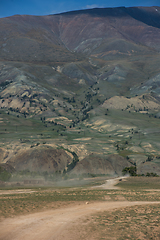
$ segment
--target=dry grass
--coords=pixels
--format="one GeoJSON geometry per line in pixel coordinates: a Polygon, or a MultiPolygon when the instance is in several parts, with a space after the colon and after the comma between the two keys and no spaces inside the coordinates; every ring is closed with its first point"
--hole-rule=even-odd
{"type": "Polygon", "coordinates": [[[124,189],[132,189],[136,190],[145,189],[158,189],[156,190],[160,189],[160,177],[132,177],[128,178],[118,183],[120,184],[116,185],[124,189]]]}
{"type": "Polygon", "coordinates": [[[37,211],[41,211],[52,208],[58,208],[58,207],[72,204],[74,202],[78,202],[109,201],[160,201],[160,191],[154,190],[156,191],[148,191],[141,189],[128,189],[118,190],[92,189],[85,187],[86,188],[79,187],[81,188],[60,188],[32,189],[34,190],[27,193],[11,194],[2,194],[0,197],[0,217],[8,217],[16,215],[20,215],[28,213],[37,211]]]}
{"type": "MultiPolygon", "coordinates": [[[[87,201],[89,203],[97,201],[113,202],[122,201],[160,201],[160,192],[158,188],[159,178],[140,178],[130,178],[125,182],[119,184],[128,184],[126,188],[117,190],[93,189],[85,187],[73,188],[50,188],[32,189],[35,190],[29,193],[13,194],[2,194],[0,197],[0,220],[2,221],[4,218],[13,216],[42,211],[49,209],[55,209],[62,208],[79,204],[83,204],[87,201]],[[152,191],[147,191],[141,188],[147,181],[148,186],[152,187],[152,191]],[[131,187],[129,190],[129,183],[131,187]]],[[[160,239],[160,204],[154,204],[150,205],[149,204],[141,206],[127,207],[103,212],[86,217],[75,222],[69,227],[65,229],[65,235],[71,237],[68,239],[72,239],[81,240],[79,239],[92,240],[108,239],[122,240],[126,239],[145,240],[153,239],[156,240],[160,239]]]]}
{"type": "Polygon", "coordinates": [[[143,240],[152,239],[156,240],[160,239],[160,204],[158,205],[150,205],[142,206],[128,207],[110,212],[104,212],[98,215],[97,214],[87,218],[80,223],[76,231],[80,233],[80,235],[75,237],[77,240],[80,239],[92,240],[103,239],[109,240],[110,239],[122,240],[127,239],[143,240]]]}

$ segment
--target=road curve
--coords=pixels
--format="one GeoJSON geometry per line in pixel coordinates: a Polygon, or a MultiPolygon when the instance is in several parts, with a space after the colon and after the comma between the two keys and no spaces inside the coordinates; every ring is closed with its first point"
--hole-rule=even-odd
{"type": "Polygon", "coordinates": [[[113,202],[109,201],[102,202],[96,202],[87,204],[83,203],[72,206],[54,210],[49,210],[41,212],[20,216],[12,218],[8,218],[4,220],[0,223],[0,240],[60,240],[64,239],[63,231],[69,226],[71,226],[73,222],[77,221],[82,217],[104,211],[131,206],[149,204],[156,204],[160,202],[149,202],[139,201],[135,202],[123,201],[117,201],[113,202]]]}

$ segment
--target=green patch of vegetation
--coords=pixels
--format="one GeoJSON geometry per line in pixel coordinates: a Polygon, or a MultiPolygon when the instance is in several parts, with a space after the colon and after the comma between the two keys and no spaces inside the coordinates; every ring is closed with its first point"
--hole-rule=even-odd
{"type": "Polygon", "coordinates": [[[159,177],[159,175],[155,173],[151,172],[152,173],[147,172],[146,175],[146,177],[159,177]]]}
{"type": "Polygon", "coordinates": [[[64,169],[63,174],[65,174],[71,171],[76,165],[79,161],[79,159],[77,155],[74,151],[70,151],[69,149],[66,149],[61,146],[62,147],[57,148],[59,149],[63,149],[69,152],[73,155],[73,159],[71,163],[69,164],[67,164],[67,170],[64,169]]]}
{"type": "Polygon", "coordinates": [[[123,175],[130,174],[130,176],[136,176],[137,175],[136,170],[137,172],[136,166],[133,166],[129,167],[125,167],[122,171],[122,173],[123,175]]]}
{"type": "Polygon", "coordinates": [[[148,177],[139,176],[135,177],[131,177],[127,178],[124,180],[118,183],[117,186],[122,187],[124,189],[132,189],[130,190],[135,189],[135,190],[138,189],[160,189],[160,177],[148,177]]]}
{"type": "Polygon", "coordinates": [[[11,173],[10,173],[4,169],[4,168],[0,166],[0,180],[6,182],[4,181],[8,181],[11,177],[11,173]]]}

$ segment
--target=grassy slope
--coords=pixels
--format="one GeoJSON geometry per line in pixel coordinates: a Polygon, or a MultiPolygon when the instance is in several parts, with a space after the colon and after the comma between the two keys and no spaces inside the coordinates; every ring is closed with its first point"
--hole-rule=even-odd
{"type": "Polygon", "coordinates": [[[3,142],[1,145],[4,148],[12,149],[11,143],[16,143],[19,148],[26,146],[27,147],[31,147],[31,145],[36,145],[37,143],[56,144],[57,147],[64,144],[69,148],[74,145],[75,151],[80,146],[84,145],[84,149],[88,152],[99,153],[105,155],[115,153],[117,153],[125,157],[135,155],[139,155],[147,157],[149,155],[153,156],[153,161],[157,164],[159,164],[159,159],[154,157],[160,157],[159,146],[160,145],[159,138],[160,124],[158,118],[150,117],[148,115],[139,113],[116,110],[109,110],[105,116],[106,110],[102,108],[98,108],[96,111],[92,111],[89,118],[75,125],[71,129],[67,123],[66,128],[61,127],[61,125],[56,125],[41,120],[40,116],[34,119],[30,118],[25,118],[20,115],[19,118],[17,116],[9,115],[2,111],[0,115],[1,119],[0,131],[3,142]]]}
{"type": "MultiPolygon", "coordinates": [[[[102,41],[102,45],[98,45],[90,55],[83,56],[79,53],[71,52],[66,49],[63,53],[64,46],[61,42],[58,46],[57,34],[54,40],[54,48],[58,60],[50,59],[50,45],[43,47],[44,39],[38,31],[34,32],[33,29],[24,33],[23,40],[26,41],[26,36],[36,41],[36,45],[30,50],[32,57],[27,56],[19,62],[14,61],[2,62],[3,67],[1,66],[2,75],[0,81],[5,81],[10,78],[14,80],[12,84],[17,83],[20,87],[19,93],[22,87],[28,87],[32,86],[30,94],[40,92],[31,105],[34,110],[25,119],[22,113],[10,111],[7,116],[8,109],[2,107],[0,116],[2,120],[0,127],[1,139],[2,139],[1,146],[7,151],[11,151],[15,142],[19,148],[24,147],[29,147],[34,144],[46,142],[46,144],[52,144],[57,146],[65,144],[68,148],[73,147],[77,150],[81,145],[84,149],[88,154],[92,152],[105,155],[113,153],[117,153],[125,157],[138,154],[147,157],[147,155],[160,156],[159,147],[159,129],[160,131],[159,119],[138,113],[113,110],[106,111],[100,107],[105,100],[113,96],[120,95],[131,97],[137,94],[136,89],[153,77],[159,73],[159,55],[155,50],[139,44],[130,43],[127,39],[110,39],[110,41],[102,41]],[[55,117],[66,116],[71,122],[65,123],[66,129],[40,120],[42,118],[56,118],[55,117]],[[34,55],[36,48],[40,55],[36,63],[34,55]],[[37,114],[36,105],[38,110],[42,107],[46,99],[46,106],[37,114]],[[74,98],[75,102],[69,102],[66,98],[74,98]],[[85,121],[84,118],[88,111],[89,116],[85,121]],[[105,56],[100,56],[105,48],[105,56]],[[45,58],[40,54],[45,52],[45,58]],[[81,79],[83,84],[78,84],[81,79]],[[10,65],[9,69],[4,65],[10,65]],[[44,101],[39,100],[42,96],[44,101]],[[57,102],[56,106],[53,101],[57,102]],[[99,121],[103,123],[96,123],[99,121]]],[[[6,101],[14,99],[18,94],[12,96],[8,95],[1,97],[6,101]]],[[[29,21],[21,16],[14,16],[15,21],[22,18],[24,22],[29,21]]],[[[22,94],[19,94],[19,101],[29,101],[29,98],[22,99],[22,94]]],[[[155,88],[148,90],[157,96],[158,92],[155,88]]],[[[43,33],[48,20],[43,18],[43,33]]],[[[21,21],[17,26],[18,35],[21,30],[21,21]]],[[[54,32],[59,31],[57,26],[58,20],[56,22],[54,32]]],[[[6,24],[9,28],[11,23],[9,18],[6,24]]],[[[154,158],[154,162],[159,165],[159,160],[154,158]]],[[[35,18],[39,27],[39,20],[42,18],[35,18]]],[[[79,156],[83,159],[82,150],[79,156]]],[[[154,108],[151,113],[156,114],[154,108]]],[[[61,120],[57,119],[57,122],[63,123],[61,120]]],[[[24,54],[28,54],[26,49],[24,54]]],[[[15,38],[15,33],[12,33],[15,38]]]]}

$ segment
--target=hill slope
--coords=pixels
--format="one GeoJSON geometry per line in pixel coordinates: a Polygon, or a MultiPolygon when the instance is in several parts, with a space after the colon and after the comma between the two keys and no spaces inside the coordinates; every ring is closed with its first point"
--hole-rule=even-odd
{"type": "MultiPolygon", "coordinates": [[[[93,156],[93,163],[88,170],[93,173],[103,173],[103,170],[94,159],[99,156],[104,165],[108,163],[107,171],[116,172],[116,165],[111,167],[109,162],[103,162],[103,158],[108,159],[109,154],[117,156],[117,162],[120,156],[125,157],[124,163],[137,165],[140,173],[146,172],[146,165],[156,172],[160,164],[159,160],[160,154],[159,148],[160,144],[159,134],[160,130],[160,68],[159,64],[160,58],[159,54],[160,44],[160,7],[141,7],[127,8],[116,8],[94,9],[70,12],[55,15],[41,16],[17,15],[0,19],[0,132],[1,136],[0,149],[1,154],[0,158],[2,163],[8,162],[18,169],[22,166],[22,170],[26,166],[19,161],[23,151],[28,168],[34,161],[30,159],[30,154],[35,156],[31,148],[42,149],[47,145],[40,158],[36,163],[36,169],[32,166],[30,170],[39,169],[50,172],[63,171],[69,161],[67,157],[65,163],[58,168],[48,167],[52,160],[48,157],[49,151],[48,145],[54,149],[62,147],[68,151],[75,152],[83,163],[79,162],[73,172],[82,167],[83,172],[88,160],[87,156],[93,156]],[[40,168],[42,156],[48,160],[44,168],[40,168]]],[[[118,173],[123,169],[119,167],[118,173]]],[[[58,161],[56,156],[54,162],[58,161]]]]}

